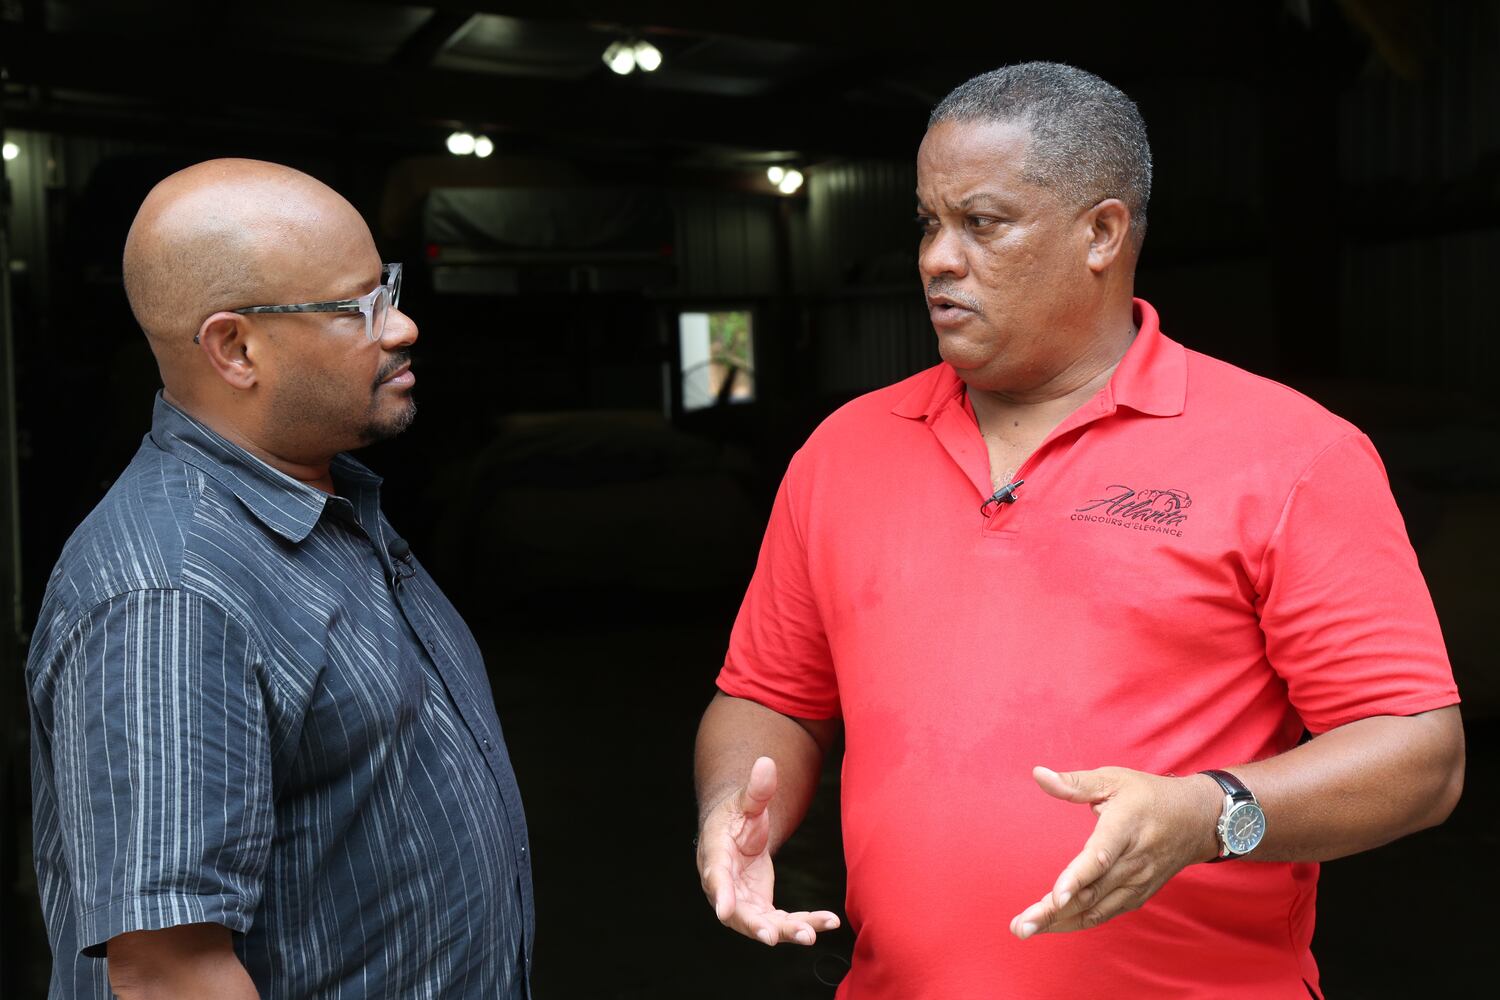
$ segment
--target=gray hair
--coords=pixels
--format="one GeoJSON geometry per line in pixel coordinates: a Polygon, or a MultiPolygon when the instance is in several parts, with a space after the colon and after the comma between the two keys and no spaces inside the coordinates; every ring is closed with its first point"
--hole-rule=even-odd
{"type": "Polygon", "coordinates": [[[1056,191],[1064,200],[1081,208],[1108,198],[1119,198],[1131,212],[1131,235],[1137,247],[1144,238],[1152,175],[1152,159],[1144,122],[1137,107],[1122,91],[1092,73],[1061,63],[1029,62],[1000,68],[973,78],[958,86],[933,109],[927,128],[946,122],[1011,122],[1025,125],[1032,138],[1022,173],[1026,180],[1056,191]]]}

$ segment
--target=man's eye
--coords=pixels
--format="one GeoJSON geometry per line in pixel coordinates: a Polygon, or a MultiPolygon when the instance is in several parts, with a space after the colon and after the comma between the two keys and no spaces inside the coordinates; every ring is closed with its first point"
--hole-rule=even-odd
{"type": "Polygon", "coordinates": [[[975,216],[968,219],[969,225],[973,228],[986,228],[998,224],[1000,220],[990,217],[975,216]]]}
{"type": "Polygon", "coordinates": [[[936,228],[937,224],[937,220],[931,217],[919,215],[915,217],[914,221],[919,231],[926,232],[936,228]]]}

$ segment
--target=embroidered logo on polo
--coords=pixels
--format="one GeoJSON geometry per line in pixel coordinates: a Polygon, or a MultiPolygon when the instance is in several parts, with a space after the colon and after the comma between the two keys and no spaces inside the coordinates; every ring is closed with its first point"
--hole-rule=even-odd
{"type": "Polygon", "coordinates": [[[1104,496],[1087,501],[1069,517],[1073,521],[1103,524],[1117,527],[1182,537],[1182,526],[1186,521],[1192,501],[1187,492],[1176,489],[1154,489],[1138,490],[1126,485],[1117,484],[1106,487],[1104,496]]]}

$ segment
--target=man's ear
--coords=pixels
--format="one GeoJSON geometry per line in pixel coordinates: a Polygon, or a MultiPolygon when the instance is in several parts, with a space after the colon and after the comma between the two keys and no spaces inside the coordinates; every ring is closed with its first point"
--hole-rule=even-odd
{"type": "Polygon", "coordinates": [[[194,342],[205,356],[217,375],[233,388],[247,390],[257,384],[257,372],[250,347],[249,322],[245,316],[222,310],[211,315],[201,324],[194,342]]]}
{"type": "Polygon", "coordinates": [[[1085,215],[1088,224],[1089,246],[1087,264],[1090,270],[1097,274],[1108,270],[1128,247],[1131,215],[1127,206],[1119,199],[1109,198],[1094,205],[1085,215]]]}

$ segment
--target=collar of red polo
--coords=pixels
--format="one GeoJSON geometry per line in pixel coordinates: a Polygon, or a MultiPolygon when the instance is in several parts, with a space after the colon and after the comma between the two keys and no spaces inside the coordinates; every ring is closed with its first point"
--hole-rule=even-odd
{"type": "MultiPolygon", "coordinates": [[[[1132,304],[1138,333],[1098,398],[1106,413],[1125,407],[1147,415],[1166,417],[1180,415],[1185,405],[1186,385],[1186,358],[1184,348],[1161,333],[1157,311],[1143,299],[1135,298],[1132,304]]],[[[891,411],[896,415],[913,419],[929,419],[951,403],[963,400],[965,385],[950,366],[943,363],[916,380],[910,390],[891,411]]]]}

